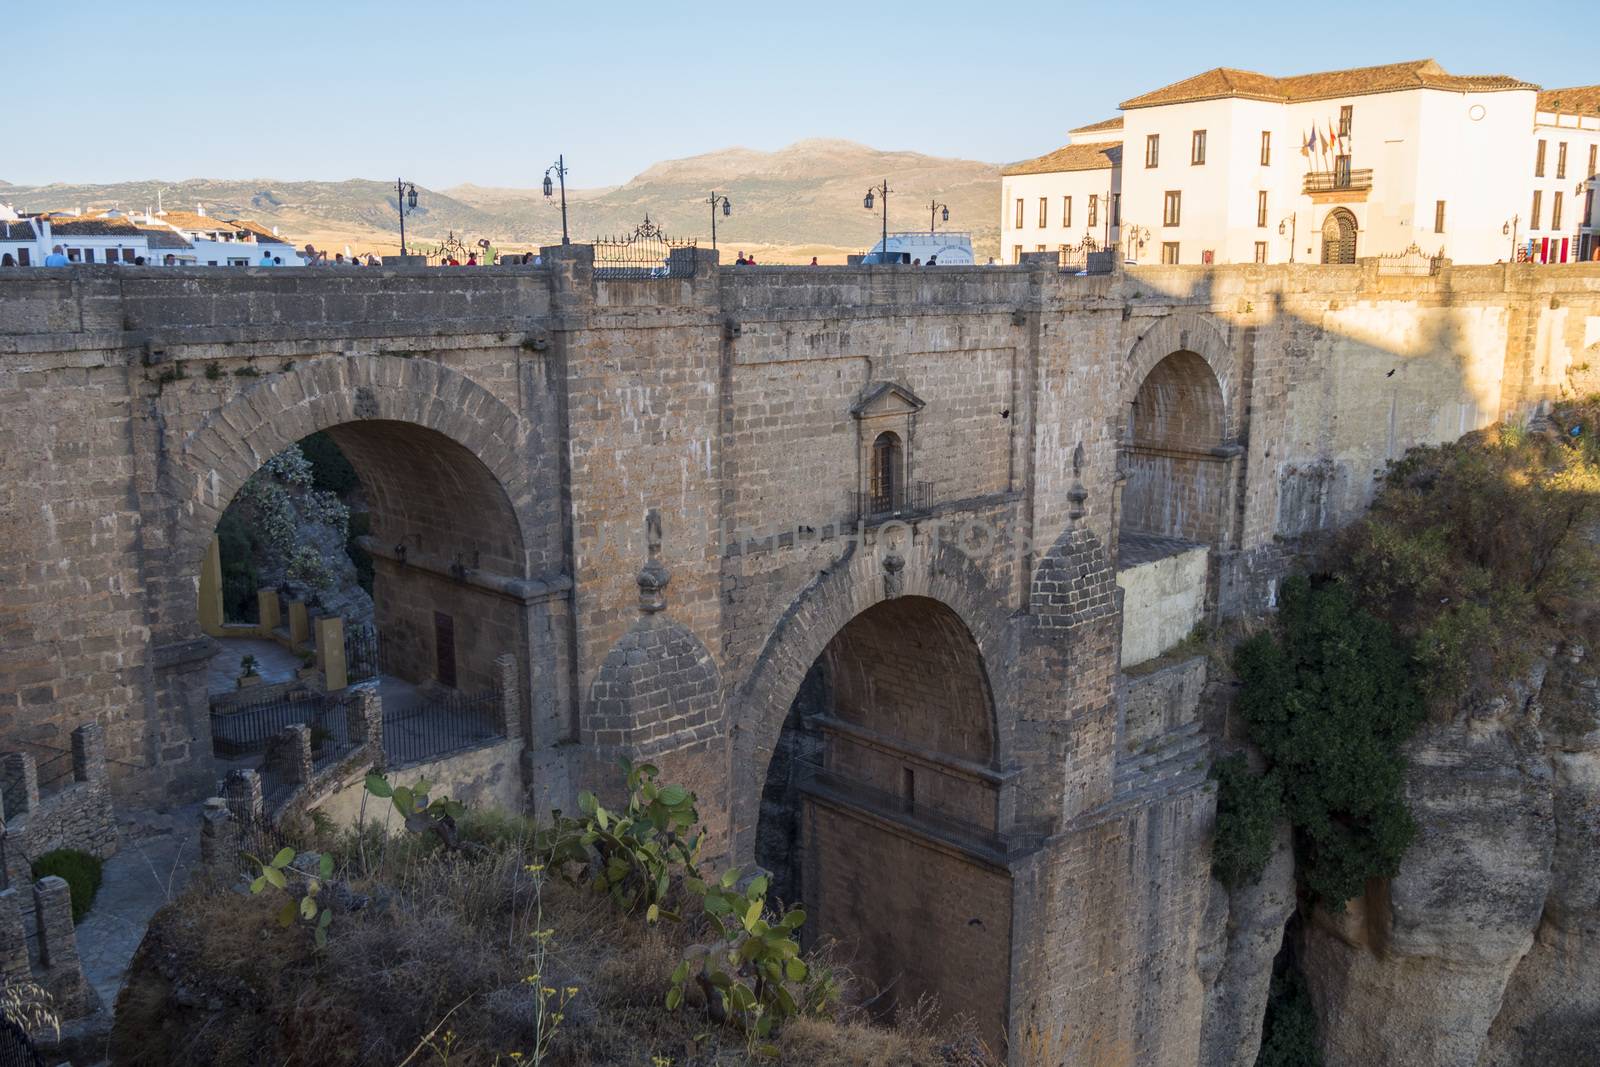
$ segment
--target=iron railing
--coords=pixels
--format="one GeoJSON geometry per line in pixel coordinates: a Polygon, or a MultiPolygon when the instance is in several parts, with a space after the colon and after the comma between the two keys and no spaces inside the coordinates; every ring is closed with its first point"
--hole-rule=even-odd
{"type": "Polygon", "coordinates": [[[213,752],[217,757],[234,759],[262,752],[266,749],[268,740],[290,725],[305,724],[326,729],[324,722],[329,701],[323,694],[305,690],[298,690],[255,702],[239,701],[213,704],[210,715],[213,752]]]}
{"type": "Polygon", "coordinates": [[[383,747],[389,767],[398,767],[434,759],[453,752],[482,745],[505,736],[505,724],[501,716],[499,695],[493,690],[470,694],[452,692],[443,695],[422,697],[408,706],[383,711],[383,747]]]}
{"type": "Polygon", "coordinates": [[[693,273],[693,257],[675,257],[672,253],[676,250],[693,249],[696,245],[695,239],[675,239],[667,237],[647,215],[643,223],[628,235],[594,239],[594,275],[598,278],[621,279],[656,279],[682,276],[693,273]]]}
{"type": "Polygon", "coordinates": [[[931,511],[933,506],[933,482],[920,481],[903,486],[897,485],[885,490],[854,491],[850,492],[852,520],[856,523],[925,515],[931,511]]]}
{"type": "Polygon", "coordinates": [[[371,680],[382,674],[395,674],[392,663],[393,653],[383,640],[375,626],[361,625],[345,629],[345,648],[347,679],[350,685],[371,680]]]}
{"type": "Polygon", "coordinates": [[[28,1032],[9,1016],[0,1014],[0,1067],[43,1067],[43,1062],[28,1032]]]}
{"type": "Polygon", "coordinates": [[[1369,191],[1373,185],[1373,171],[1369,168],[1357,169],[1308,172],[1304,177],[1302,194],[1327,193],[1350,191],[1369,191]]]}

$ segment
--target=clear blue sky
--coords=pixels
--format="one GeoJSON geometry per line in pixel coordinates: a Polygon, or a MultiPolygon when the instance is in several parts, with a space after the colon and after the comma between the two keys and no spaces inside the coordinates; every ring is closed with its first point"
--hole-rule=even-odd
{"type": "Polygon", "coordinates": [[[1117,101],[1221,64],[1283,75],[1433,56],[1457,73],[1508,73],[1551,87],[1600,81],[1594,0],[1543,0],[1539,3],[1411,0],[1188,2],[835,3],[831,1],[714,3],[260,0],[254,4],[181,0],[0,0],[12,47],[11,105],[0,110],[0,180],[26,184],[193,177],[338,179],[400,175],[435,188],[461,182],[532,187],[558,152],[566,153],[576,187],[620,183],[653,162],[733,146],[773,149],[805,137],[843,137],[879,147],[994,161],[1025,158],[1057,147],[1070,127],[1114,115],[1117,101]],[[16,50],[36,39],[45,62],[16,50]]]}

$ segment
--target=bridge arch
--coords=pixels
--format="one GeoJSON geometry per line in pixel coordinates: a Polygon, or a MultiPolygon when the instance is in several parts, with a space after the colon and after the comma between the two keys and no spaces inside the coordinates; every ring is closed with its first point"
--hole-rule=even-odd
{"type": "Polygon", "coordinates": [[[885,991],[875,1005],[888,1013],[930,992],[948,1011],[969,1013],[993,1040],[1005,1033],[1012,886],[1004,845],[1021,773],[1008,765],[1013,733],[1004,676],[990,674],[989,662],[1005,662],[1006,615],[977,566],[954,548],[865,546],[822,576],[792,604],[736,700],[744,718],[735,741],[735,815],[757,823],[743,828],[738,855],[771,870],[776,894],[807,909],[806,938],[835,937],[844,944],[858,973],[885,991]]]}
{"type": "Polygon", "coordinates": [[[217,522],[244,484],[267,460],[315,432],[326,431],[354,467],[370,507],[376,617],[394,672],[411,682],[435,682],[471,692],[494,685],[494,657],[507,651],[517,656],[524,678],[529,671],[527,597],[549,549],[540,543],[521,423],[514,412],[476,382],[431,360],[368,356],[339,356],[305,362],[261,380],[214,411],[180,443],[166,475],[176,505],[166,586],[159,604],[162,628],[180,639],[199,635],[200,625],[196,586],[217,522]]]}

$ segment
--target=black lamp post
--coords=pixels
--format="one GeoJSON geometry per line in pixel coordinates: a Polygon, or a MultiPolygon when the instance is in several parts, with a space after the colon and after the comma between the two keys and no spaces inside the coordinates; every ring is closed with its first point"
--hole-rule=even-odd
{"type": "Polygon", "coordinates": [[[950,215],[948,206],[940,203],[936,199],[931,201],[929,206],[930,212],[930,234],[936,233],[936,224],[935,220],[936,214],[942,211],[942,221],[948,223],[950,215]]]}
{"type": "Polygon", "coordinates": [[[863,207],[870,211],[874,206],[875,197],[881,197],[883,218],[882,240],[879,263],[886,263],[888,253],[887,244],[887,218],[888,198],[891,191],[886,179],[878,186],[870,187],[864,196],[863,207]]]}
{"type": "Polygon", "coordinates": [[[568,229],[567,209],[564,179],[569,170],[564,165],[564,156],[558,155],[558,161],[547,169],[543,181],[543,193],[546,198],[550,198],[553,194],[553,185],[551,175],[553,171],[560,182],[562,225],[562,245],[570,244],[568,229]]]}
{"type": "Polygon", "coordinates": [[[1502,225],[1502,235],[1511,237],[1511,245],[1510,262],[1517,263],[1517,238],[1520,221],[1519,213],[1502,225]]]}
{"type": "Polygon", "coordinates": [[[714,252],[717,247],[716,227],[718,208],[720,203],[722,216],[726,217],[731,215],[731,201],[727,195],[720,195],[712,191],[706,202],[710,205],[711,217],[711,230],[712,248],[714,252]]]}
{"type": "Polygon", "coordinates": [[[417,208],[418,195],[414,184],[406,182],[402,179],[397,179],[397,208],[399,216],[401,248],[401,256],[408,255],[405,234],[405,217],[408,211],[413,211],[417,208]]]}
{"type": "Polygon", "coordinates": [[[1295,245],[1297,241],[1297,212],[1279,222],[1278,233],[1282,236],[1288,232],[1291,242],[1289,263],[1293,264],[1295,260],[1295,245]]]}

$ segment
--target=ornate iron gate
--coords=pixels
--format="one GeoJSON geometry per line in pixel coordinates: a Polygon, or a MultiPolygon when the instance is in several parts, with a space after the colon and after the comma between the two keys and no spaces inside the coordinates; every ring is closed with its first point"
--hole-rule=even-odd
{"type": "Polygon", "coordinates": [[[643,222],[629,235],[607,238],[597,238],[594,243],[594,272],[596,277],[619,279],[646,279],[682,276],[692,273],[692,258],[680,257],[675,261],[672,251],[695,248],[695,239],[669,239],[647,214],[643,222]]]}

